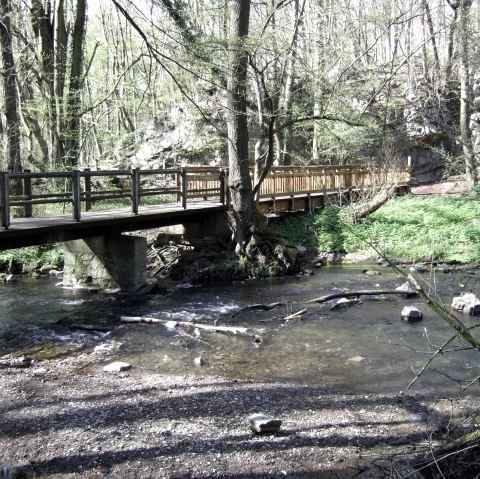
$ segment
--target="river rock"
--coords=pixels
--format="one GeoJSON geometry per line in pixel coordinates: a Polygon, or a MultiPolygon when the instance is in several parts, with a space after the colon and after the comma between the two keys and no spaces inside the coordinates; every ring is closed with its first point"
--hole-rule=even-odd
{"type": "Polygon", "coordinates": [[[354,356],[356,357],[349,358],[348,361],[353,362],[359,363],[364,361],[365,359],[364,357],[360,356],[354,356]]]}
{"type": "Polygon", "coordinates": [[[464,313],[472,316],[476,316],[480,314],[480,300],[472,293],[465,293],[458,297],[454,297],[452,301],[452,308],[458,311],[462,311],[464,313]]]}
{"type": "Polygon", "coordinates": [[[129,363],[117,361],[104,366],[103,371],[108,372],[119,372],[126,371],[132,368],[132,367],[129,363]]]}
{"type": "Polygon", "coordinates": [[[364,270],[363,273],[369,276],[372,276],[381,275],[381,272],[377,270],[369,269],[371,270],[364,270]]]}
{"type": "Polygon", "coordinates": [[[411,284],[409,281],[406,281],[400,286],[394,289],[397,291],[400,291],[405,293],[407,295],[415,295],[417,294],[416,290],[411,284]]]}
{"type": "Polygon", "coordinates": [[[200,356],[195,358],[194,359],[194,365],[197,366],[202,366],[204,365],[204,361],[202,357],[200,356]]]}
{"type": "Polygon", "coordinates": [[[63,271],[58,270],[54,269],[52,269],[48,271],[48,275],[50,276],[57,277],[62,277],[63,275],[63,271]]]}
{"type": "Polygon", "coordinates": [[[257,413],[249,417],[250,426],[252,431],[258,434],[262,433],[271,432],[277,432],[280,428],[283,421],[272,416],[257,413]]]}
{"type": "Polygon", "coordinates": [[[360,303],[360,300],[356,298],[350,298],[342,297],[329,309],[334,310],[336,310],[341,309],[352,306],[356,304],[360,303]]]}
{"type": "Polygon", "coordinates": [[[423,319],[423,314],[419,309],[414,306],[405,306],[402,310],[401,315],[402,319],[410,323],[417,322],[423,319]]]}
{"type": "Polygon", "coordinates": [[[11,357],[7,355],[0,358],[0,368],[27,368],[31,366],[33,362],[32,358],[24,356],[18,357],[11,357]]]}

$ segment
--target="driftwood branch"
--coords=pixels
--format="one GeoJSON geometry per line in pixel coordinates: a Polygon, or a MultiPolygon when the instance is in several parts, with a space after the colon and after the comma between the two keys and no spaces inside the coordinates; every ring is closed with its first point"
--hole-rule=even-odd
{"type": "Polygon", "coordinates": [[[397,290],[358,290],[356,291],[346,291],[333,293],[309,300],[300,302],[304,304],[323,303],[333,299],[347,297],[353,297],[365,295],[371,295],[369,296],[378,295],[392,294],[401,295],[410,295],[413,293],[397,290]]]}
{"type": "Polygon", "coordinates": [[[307,310],[307,308],[306,308],[294,313],[293,313],[283,318],[283,320],[300,319],[300,318],[307,310]]]}
{"type": "Polygon", "coordinates": [[[186,321],[176,321],[150,317],[140,317],[122,316],[119,321],[126,323],[137,323],[160,324],[170,329],[181,328],[205,330],[212,332],[218,332],[242,336],[251,337],[259,334],[259,332],[249,328],[244,327],[217,325],[211,325],[200,323],[193,323],[186,321]]]}
{"type": "Polygon", "coordinates": [[[237,316],[239,314],[246,311],[253,311],[258,310],[267,311],[286,304],[285,302],[273,302],[275,303],[263,304],[257,304],[245,307],[237,310],[232,313],[231,316],[232,318],[237,316]]]}

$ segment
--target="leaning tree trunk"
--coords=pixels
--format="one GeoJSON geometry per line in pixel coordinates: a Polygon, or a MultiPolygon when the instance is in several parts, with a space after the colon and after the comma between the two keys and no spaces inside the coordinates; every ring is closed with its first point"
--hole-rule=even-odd
{"type": "Polygon", "coordinates": [[[0,0],[0,43],[2,50],[3,73],[4,108],[6,120],[7,143],[8,155],[8,170],[14,172],[18,172],[22,170],[20,148],[20,125],[19,102],[17,91],[17,79],[15,63],[13,53],[11,21],[10,22],[11,10],[10,0],[0,0]]]}
{"type": "Polygon", "coordinates": [[[232,224],[237,253],[244,253],[251,234],[254,223],[255,207],[249,169],[248,143],[247,106],[247,78],[248,56],[245,43],[248,34],[250,7],[250,0],[232,0],[231,4],[230,27],[230,52],[227,85],[227,127],[228,131],[229,187],[232,205],[232,224]]]}

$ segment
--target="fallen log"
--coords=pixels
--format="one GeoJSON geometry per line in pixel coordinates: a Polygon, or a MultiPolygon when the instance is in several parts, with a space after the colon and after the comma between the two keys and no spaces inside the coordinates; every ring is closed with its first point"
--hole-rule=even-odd
{"type": "Polygon", "coordinates": [[[388,294],[401,295],[406,295],[405,291],[393,290],[358,290],[356,291],[349,291],[337,292],[326,295],[320,297],[305,301],[300,302],[300,304],[304,304],[323,303],[328,301],[334,299],[345,297],[353,297],[365,295],[384,295],[388,294]]]}
{"type": "Polygon", "coordinates": [[[151,317],[138,317],[122,316],[119,321],[126,323],[138,323],[161,324],[170,329],[174,329],[178,327],[190,329],[196,329],[224,333],[236,335],[250,337],[261,334],[257,331],[249,328],[233,326],[215,325],[211,325],[200,323],[194,323],[186,321],[177,321],[151,317]]]}

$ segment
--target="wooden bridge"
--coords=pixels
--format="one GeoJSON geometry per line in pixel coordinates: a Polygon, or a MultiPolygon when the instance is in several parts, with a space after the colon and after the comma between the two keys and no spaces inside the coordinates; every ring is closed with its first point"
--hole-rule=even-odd
{"type": "MultiPolygon", "coordinates": [[[[197,222],[206,215],[227,210],[229,205],[226,171],[220,168],[202,167],[172,169],[146,170],[81,171],[34,173],[0,173],[0,211],[1,215],[0,250],[39,244],[46,244],[164,226],[197,222]]],[[[378,171],[369,166],[327,166],[323,167],[292,167],[272,168],[261,187],[258,208],[265,213],[276,214],[301,210],[310,211],[323,207],[329,200],[340,202],[354,189],[370,188],[378,171]]]]}

